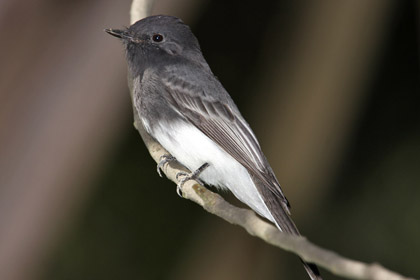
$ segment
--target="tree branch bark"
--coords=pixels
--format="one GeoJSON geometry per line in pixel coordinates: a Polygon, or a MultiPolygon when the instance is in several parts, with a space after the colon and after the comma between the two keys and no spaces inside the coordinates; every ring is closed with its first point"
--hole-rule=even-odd
{"type": "MultiPolygon", "coordinates": [[[[272,245],[293,253],[297,255],[307,262],[316,264],[336,275],[351,279],[392,280],[409,280],[415,278],[408,278],[387,269],[376,263],[368,264],[358,261],[346,258],[334,252],[320,247],[312,243],[302,236],[292,236],[281,232],[271,224],[265,221],[250,210],[237,207],[228,203],[219,195],[202,186],[194,180],[190,180],[183,185],[182,192],[183,197],[192,201],[203,207],[208,212],[216,215],[233,224],[243,227],[250,235],[258,237],[272,245]]],[[[152,158],[158,163],[162,155],[169,154],[162,146],[146,133],[134,107],[133,106],[134,118],[134,126],[139,132],[152,158]]],[[[151,14],[151,10],[154,1],[148,0],[133,0],[130,13],[131,17],[130,22],[133,23],[151,14]]],[[[163,167],[163,171],[168,179],[177,184],[176,174],[181,171],[190,171],[176,162],[170,162],[163,167]]],[[[133,98],[132,86],[133,82],[132,77],[128,77],[131,98],[133,98]]]]}

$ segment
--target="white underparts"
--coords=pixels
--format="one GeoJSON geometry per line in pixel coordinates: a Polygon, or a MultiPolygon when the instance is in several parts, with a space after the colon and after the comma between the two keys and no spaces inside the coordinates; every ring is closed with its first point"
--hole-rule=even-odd
{"type": "Polygon", "coordinates": [[[181,163],[191,171],[195,171],[206,162],[210,165],[200,174],[199,178],[205,183],[222,189],[227,188],[240,200],[251,207],[255,211],[261,215],[274,222],[274,219],[263,201],[248,172],[243,166],[195,127],[182,121],[161,124],[153,128],[153,135],[158,142],[173,156],[181,163]]]}

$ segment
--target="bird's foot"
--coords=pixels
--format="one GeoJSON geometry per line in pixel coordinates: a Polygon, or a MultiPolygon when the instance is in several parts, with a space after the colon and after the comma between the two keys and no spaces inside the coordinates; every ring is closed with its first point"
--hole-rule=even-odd
{"type": "Polygon", "coordinates": [[[157,171],[160,177],[162,177],[162,171],[165,164],[176,160],[176,158],[168,154],[164,154],[166,155],[162,155],[159,160],[160,160],[157,166],[157,171]]]}
{"type": "Polygon", "coordinates": [[[176,174],[176,179],[179,180],[176,191],[179,196],[182,197],[182,188],[185,183],[186,182],[190,180],[196,180],[199,184],[203,185],[203,183],[202,181],[198,179],[199,175],[210,165],[207,163],[205,163],[193,172],[190,173],[181,171],[176,174]],[[179,179],[179,177],[184,177],[181,179],[179,179]]]}

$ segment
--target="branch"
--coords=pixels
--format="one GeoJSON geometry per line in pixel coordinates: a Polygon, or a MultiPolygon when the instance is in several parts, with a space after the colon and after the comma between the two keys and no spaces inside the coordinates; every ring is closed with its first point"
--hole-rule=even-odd
{"type": "MultiPolygon", "coordinates": [[[[318,265],[336,275],[351,279],[393,280],[408,280],[414,278],[407,278],[389,270],[376,263],[368,264],[343,257],[334,252],[322,248],[310,242],[304,236],[294,236],[280,232],[278,229],[271,224],[263,220],[252,211],[234,206],[225,201],[221,196],[213,192],[202,186],[196,181],[190,180],[183,185],[182,192],[183,197],[192,201],[203,207],[207,211],[218,216],[231,223],[243,227],[250,235],[258,237],[270,244],[296,254],[302,258],[305,262],[313,263],[318,265]]],[[[161,156],[169,153],[163,147],[147,134],[136,116],[135,117],[135,126],[143,139],[153,159],[158,163],[161,156]]],[[[181,171],[189,171],[176,162],[171,162],[166,164],[163,171],[170,180],[177,183],[176,174],[181,171]]]]}
{"type": "Polygon", "coordinates": [[[130,23],[132,24],[141,19],[150,15],[154,4],[154,0],[133,0],[131,5],[130,12],[130,23]]]}
{"type": "MultiPolygon", "coordinates": [[[[306,262],[313,263],[318,265],[336,275],[351,279],[380,280],[413,280],[413,278],[408,278],[387,269],[376,263],[368,264],[343,257],[334,252],[322,248],[310,242],[304,236],[293,236],[281,232],[271,224],[263,220],[252,211],[234,206],[228,203],[219,195],[207,189],[194,180],[189,180],[183,185],[182,192],[183,197],[192,201],[203,207],[207,211],[218,216],[231,223],[243,227],[250,235],[258,237],[268,243],[300,256],[306,262]]],[[[169,154],[166,150],[149,135],[144,129],[134,106],[133,105],[134,119],[134,126],[139,132],[143,140],[153,159],[158,163],[162,155],[169,154]]],[[[130,14],[132,23],[150,14],[152,6],[154,1],[140,0],[134,0],[132,4],[130,14]]],[[[176,162],[170,162],[164,166],[163,171],[168,179],[177,184],[176,174],[181,171],[190,171],[176,162]]],[[[129,85],[131,97],[133,97],[132,90],[132,77],[129,77],[129,85]]]]}

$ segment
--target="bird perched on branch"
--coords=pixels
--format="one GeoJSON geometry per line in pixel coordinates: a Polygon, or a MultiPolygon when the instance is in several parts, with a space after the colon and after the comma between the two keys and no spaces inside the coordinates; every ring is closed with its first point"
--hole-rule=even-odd
{"type": "MultiPolygon", "coordinates": [[[[179,19],[171,16],[152,16],[142,19],[124,30],[108,29],[104,31],[121,39],[125,47],[130,74],[133,79],[133,101],[136,112],[146,132],[158,142],[170,153],[158,165],[158,171],[167,161],[176,160],[193,172],[177,174],[182,178],[177,187],[178,194],[184,182],[194,179],[221,189],[229,189],[236,197],[262,216],[274,223],[280,231],[294,235],[301,235],[290,217],[290,206],[272,169],[262,151],[257,139],[230,96],[212,72],[203,56],[198,42],[188,26],[179,19]]],[[[315,265],[302,262],[311,279],[322,280],[315,265]]]]}

